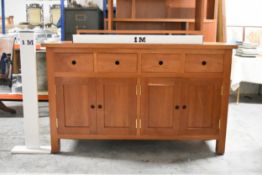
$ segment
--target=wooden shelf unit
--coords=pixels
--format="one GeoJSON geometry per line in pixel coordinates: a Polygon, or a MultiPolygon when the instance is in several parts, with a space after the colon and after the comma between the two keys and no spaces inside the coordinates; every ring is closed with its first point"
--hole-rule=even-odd
{"type": "Polygon", "coordinates": [[[114,15],[113,0],[108,0],[107,8],[108,12],[107,18],[104,19],[104,30],[78,30],[77,33],[80,34],[96,33],[101,34],[167,34],[183,34],[188,35],[203,34],[206,42],[216,42],[217,18],[218,0],[116,0],[116,11],[114,15]]]}
{"type": "MultiPolygon", "coordinates": [[[[161,23],[168,22],[182,22],[193,23],[196,21],[193,19],[186,19],[180,18],[182,19],[174,18],[116,18],[112,19],[113,21],[114,22],[163,22],[161,23]]],[[[108,20],[106,17],[105,21],[108,22],[108,20]]]]}
{"type": "Polygon", "coordinates": [[[77,34],[196,34],[194,35],[200,34],[198,35],[202,34],[201,32],[197,31],[193,31],[175,30],[83,30],[79,29],[81,30],[77,30],[77,34]]]}
{"type": "MultiPolygon", "coordinates": [[[[160,30],[177,30],[184,31],[185,34],[189,34],[196,31],[202,31],[203,22],[204,18],[204,0],[168,0],[164,1],[158,0],[117,0],[116,11],[116,18],[125,19],[120,21],[109,17],[113,15],[108,15],[108,19],[111,23],[115,22],[115,30],[139,30],[143,29],[160,30]],[[188,27],[190,22],[192,27],[188,27]],[[130,21],[134,22],[131,25],[130,21]],[[141,23],[146,22],[148,23],[141,23]]],[[[112,14],[113,9],[108,8],[108,12],[112,14]]]]}

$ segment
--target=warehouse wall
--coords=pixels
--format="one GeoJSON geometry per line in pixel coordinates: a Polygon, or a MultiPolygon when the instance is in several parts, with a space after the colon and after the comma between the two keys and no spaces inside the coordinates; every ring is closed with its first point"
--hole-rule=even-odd
{"type": "Polygon", "coordinates": [[[260,0],[225,0],[226,4],[226,11],[227,21],[227,25],[238,25],[243,26],[241,25],[250,26],[262,26],[262,20],[258,20],[262,18],[262,11],[261,9],[262,5],[262,1],[260,0]]]}
{"type": "MultiPolygon", "coordinates": [[[[262,20],[258,20],[262,18],[262,11],[261,9],[262,5],[262,1],[260,0],[226,0],[226,21],[228,26],[232,26],[230,25],[237,26],[262,26],[262,20]]],[[[244,94],[255,94],[259,92],[259,85],[255,84],[245,83],[241,83],[241,93],[244,94]]]]}
{"type": "MultiPolygon", "coordinates": [[[[15,24],[17,23],[26,21],[26,10],[25,3],[26,5],[26,0],[5,0],[5,8],[6,16],[14,16],[14,20],[15,24]]],[[[2,10],[2,7],[1,8],[2,10]]]]}

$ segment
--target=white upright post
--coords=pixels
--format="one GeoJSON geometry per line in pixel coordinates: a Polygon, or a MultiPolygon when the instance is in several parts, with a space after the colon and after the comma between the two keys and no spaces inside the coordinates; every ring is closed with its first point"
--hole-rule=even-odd
{"type": "Polygon", "coordinates": [[[37,82],[36,59],[36,49],[35,36],[33,31],[20,31],[20,40],[21,40],[20,44],[21,66],[22,79],[23,101],[24,122],[25,140],[25,146],[16,146],[12,149],[12,153],[50,153],[50,146],[40,146],[39,131],[39,120],[38,103],[37,82]]]}

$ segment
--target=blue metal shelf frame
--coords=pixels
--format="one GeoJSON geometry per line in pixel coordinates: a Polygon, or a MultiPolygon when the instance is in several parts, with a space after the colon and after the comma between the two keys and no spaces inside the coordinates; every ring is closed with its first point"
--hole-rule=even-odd
{"type": "Polygon", "coordinates": [[[107,16],[107,12],[106,14],[107,10],[107,0],[103,0],[103,14],[104,20],[107,16]]]}
{"type": "Polygon", "coordinates": [[[64,41],[64,26],[65,28],[64,23],[64,6],[65,8],[64,4],[64,0],[60,0],[60,11],[61,15],[60,13],[61,17],[60,19],[61,23],[61,41],[64,41]]]}
{"type": "Polygon", "coordinates": [[[2,33],[5,34],[6,34],[5,18],[5,0],[1,0],[1,4],[2,18],[2,33]]]}

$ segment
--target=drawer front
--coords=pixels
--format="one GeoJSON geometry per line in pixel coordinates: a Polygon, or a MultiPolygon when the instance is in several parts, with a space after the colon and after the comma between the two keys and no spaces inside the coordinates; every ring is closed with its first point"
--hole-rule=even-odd
{"type": "Polygon", "coordinates": [[[58,72],[93,72],[94,66],[94,58],[93,54],[57,54],[55,57],[55,67],[54,65],[55,70],[53,71],[58,72]]]}
{"type": "Polygon", "coordinates": [[[216,73],[223,72],[223,55],[207,54],[188,54],[187,56],[186,54],[185,68],[185,72],[205,72],[216,73]]]}
{"type": "Polygon", "coordinates": [[[148,54],[143,54],[142,57],[142,72],[182,72],[184,67],[183,66],[183,56],[178,54],[157,54],[152,53],[148,54]]]}
{"type": "Polygon", "coordinates": [[[137,54],[121,53],[104,53],[106,54],[101,53],[97,55],[96,70],[99,72],[137,72],[137,54]]]}

